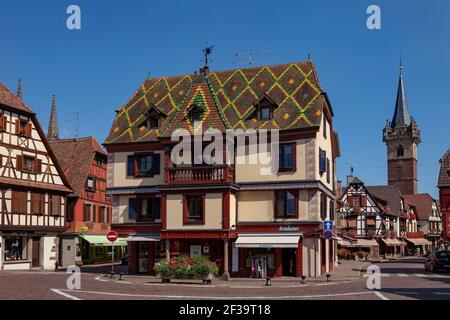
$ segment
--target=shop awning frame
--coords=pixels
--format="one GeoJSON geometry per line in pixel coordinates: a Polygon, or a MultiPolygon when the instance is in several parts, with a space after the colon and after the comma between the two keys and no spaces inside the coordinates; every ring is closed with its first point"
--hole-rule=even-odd
{"type": "Polygon", "coordinates": [[[303,235],[302,233],[273,233],[271,234],[267,233],[263,234],[259,233],[255,234],[256,233],[240,233],[235,243],[235,248],[298,248],[298,244],[300,239],[303,235]]]}
{"type": "Polygon", "coordinates": [[[427,245],[432,245],[432,244],[429,240],[422,238],[405,238],[405,240],[411,243],[416,246],[427,245]]]}
{"type": "Polygon", "coordinates": [[[127,237],[124,240],[128,242],[156,242],[160,241],[160,234],[158,233],[133,233],[135,234],[131,234],[127,237]]]}
{"type": "Polygon", "coordinates": [[[106,236],[107,235],[81,235],[80,237],[91,244],[91,245],[98,246],[127,246],[127,242],[122,239],[118,239],[114,242],[113,243],[108,240],[106,236]]]}
{"type": "Polygon", "coordinates": [[[343,240],[338,242],[338,244],[342,247],[356,248],[359,247],[374,247],[379,246],[379,245],[376,240],[372,239],[355,239],[355,241],[343,240]]]}

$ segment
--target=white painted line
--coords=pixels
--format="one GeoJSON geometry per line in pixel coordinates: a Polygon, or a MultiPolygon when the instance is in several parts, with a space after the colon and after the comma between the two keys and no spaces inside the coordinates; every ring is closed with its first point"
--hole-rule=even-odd
{"type": "Polygon", "coordinates": [[[104,279],[103,279],[100,277],[96,277],[95,280],[105,282],[109,281],[104,279]]]}
{"type": "Polygon", "coordinates": [[[417,274],[413,274],[418,277],[423,278],[427,277],[428,276],[424,274],[420,274],[416,273],[417,274]]]}
{"type": "Polygon", "coordinates": [[[431,275],[431,277],[436,278],[449,278],[443,275],[441,275],[433,274],[435,275],[431,275]]]}
{"type": "Polygon", "coordinates": [[[408,277],[408,275],[403,273],[399,273],[398,276],[401,277],[408,277]]]}
{"type": "MultiPolygon", "coordinates": [[[[217,300],[249,300],[247,299],[256,300],[262,300],[285,299],[305,298],[307,299],[311,298],[334,297],[344,296],[363,295],[375,293],[370,291],[358,292],[343,293],[335,294],[311,295],[285,296],[254,296],[256,297],[248,296],[243,297],[229,296],[192,296],[170,295],[151,295],[141,294],[119,293],[111,292],[89,291],[76,290],[76,292],[90,294],[115,296],[130,297],[154,298],[156,299],[160,298],[177,299],[197,299],[204,300],[208,299],[217,300]]],[[[72,291],[67,289],[60,289],[60,291],[72,291]]],[[[386,297],[384,300],[388,300],[386,297]]]]}
{"type": "Polygon", "coordinates": [[[133,284],[131,282],[123,281],[114,281],[115,283],[128,284],[133,284]]]}
{"type": "MultiPolygon", "coordinates": [[[[68,294],[64,292],[61,291],[63,290],[53,289],[49,289],[52,291],[63,296],[72,300],[83,300],[81,299],[76,297],[72,295],[68,294]]],[[[69,291],[69,292],[74,290],[66,290],[69,291]]]]}
{"type": "Polygon", "coordinates": [[[378,291],[374,291],[374,294],[382,300],[391,300],[379,292],[378,291]]]}
{"type": "MultiPolygon", "coordinates": [[[[389,277],[392,276],[388,273],[380,273],[380,276],[383,277],[389,277]]],[[[367,274],[367,273],[362,276],[366,278],[368,277],[372,275],[373,274],[367,274]]]]}
{"type": "Polygon", "coordinates": [[[450,292],[433,292],[434,295],[450,295],[450,292]]]}
{"type": "MultiPolygon", "coordinates": [[[[175,284],[171,283],[173,284],[153,283],[145,283],[142,285],[151,286],[161,286],[165,287],[176,286],[185,286],[192,287],[205,288],[209,288],[216,287],[216,285],[209,285],[191,284],[181,284],[179,283],[175,284]]],[[[224,285],[220,285],[218,286],[222,286],[224,285]]]]}

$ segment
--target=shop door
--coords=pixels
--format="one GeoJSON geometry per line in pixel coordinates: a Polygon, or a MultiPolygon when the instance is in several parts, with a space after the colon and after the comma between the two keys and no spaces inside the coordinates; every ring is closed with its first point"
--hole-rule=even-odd
{"type": "Polygon", "coordinates": [[[321,241],[321,274],[324,274],[326,271],[326,241],[327,240],[323,239],[321,241]]]}
{"type": "Polygon", "coordinates": [[[137,253],[138,259],[138,273],[148,273],[148,263],[149,253],[148,246],[148,242],[138,242],[138,255],[137,253]]]}
{"type": "Polygon", "coordinates": [[[33,237],[32,242],[32,267],[40,267],[40,238],[38,237],[33,237]]]}
{"type": "Polygon", "coordinates": [[[282,249],[282,264],[283,276],[296,276],[296,250],[294,249],[282,249]]]}

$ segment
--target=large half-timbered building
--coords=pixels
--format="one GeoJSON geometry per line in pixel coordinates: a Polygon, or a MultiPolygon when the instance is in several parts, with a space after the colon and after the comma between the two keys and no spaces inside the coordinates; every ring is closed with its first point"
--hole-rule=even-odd
{"type": "Polygon", "coordinates": [[[5,86],[0,82],[0,269],[27,269],[32,267],[50,269],[55,268],[58,256],[58,234],[66,228],[65,212],[67,195],[71,190],[51,150],[41,127],[34,112],[5,86]]]}
{"type": "MultiPolygon", "coordinates": [[[[178,76],[147,79],[128,102],[118,110],[105,144],[108,152],[108,191],[113,197],[113,229],[129,241],[129,264],[131,272],[152,273],[155,261],[180,255],[206,256],[217,263],[223,276],[299,276],[316,277],[330,271],[334,266],[336,253],[334,239],[323,239],[322,222],[326,219],[333,219],[334,209],[335,158],[339,156],[338,138],[333,129],[333,112],[327,96],[320,84],[312,61],[307,62],[214,72],[202,67],[199,73],[178,76]],[[248,159],[260,153],[267,159],[276,159],[275,149],[258,150],[255,154],[249,147],[243,154],[235,155],[231,164],[225,159],[225,164],[177,164],[171,155],[176,142],[171,141],[171,135],[176,129],[183,128],[192,136],[200,125],[204,130],[214,128],[223,133],[227,130],[279,129],[279,171],[261,175],[262,163],[252,164],[248,159]]],[[[222,154],[228,157],[225,143],[222,154]]],[[[200,152],[205,151],[199,143],[200,152]]]]}

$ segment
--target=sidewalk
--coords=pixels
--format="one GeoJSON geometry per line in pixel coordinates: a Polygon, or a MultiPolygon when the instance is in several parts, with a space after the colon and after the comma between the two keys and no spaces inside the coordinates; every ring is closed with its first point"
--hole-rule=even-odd
{"type": "MultiPolygon", "coordinates": [[[[357,280],[361,277],[361,273],[371,264],[367,261],[355,261],[345,260],[340,262],[339,266],[331,272],[330,283],[335,283],[353,281],[357,280]]],[[[202,285],[202,280],[184,280],[176,279],[166,284],[162,284],[161,280],[155,276],[141,275],[129,275],[125,274],[122,281],[132,284],[139,284],[143,285],[147,284],[176,285],[202,285]]],[[[267,280],[263,278],[254,278],[232,277],[228,282],[219,276],[210,283],[215,286],[249,287],[257,287],[264,286],[267,280]]],[[[276,277],[271,279],[273,286],[297,286],[300,284],[301,278],[293,277],[276,277]]],[[[315,278],[307,278],[305,283],[314,283],[318,284],[327,282],[327,277],[325,275],[315,278]]],[[[109,271],[101,275],[104,282],[110,279],[109,271]]],[[[119,276],[117,271],[114,281],[120,281],[119,276]]]]}

